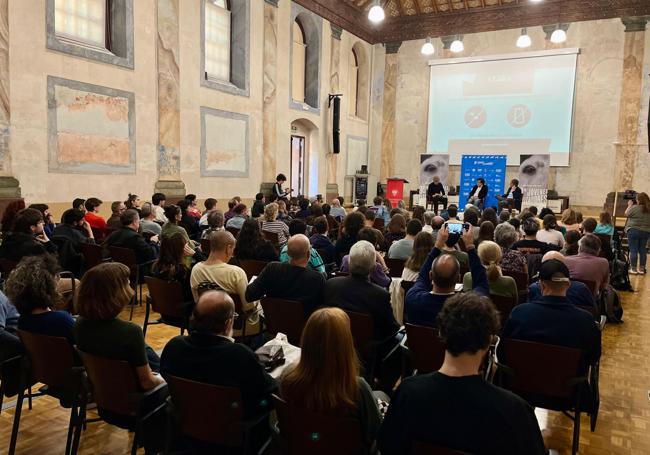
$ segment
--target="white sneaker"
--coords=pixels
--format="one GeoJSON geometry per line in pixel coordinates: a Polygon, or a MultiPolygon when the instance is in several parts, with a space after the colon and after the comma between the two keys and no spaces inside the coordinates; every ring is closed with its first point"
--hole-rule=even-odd
{"type": "Polygon", "coordinates": [[[639,274],[636,268],[630,268],[629,273],[629,274],[633,275],[637,275],[639,274]]]}

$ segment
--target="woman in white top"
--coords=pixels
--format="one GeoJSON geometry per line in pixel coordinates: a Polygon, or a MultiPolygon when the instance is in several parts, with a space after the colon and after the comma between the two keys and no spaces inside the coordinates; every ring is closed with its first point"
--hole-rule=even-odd
{"type": "Polygon", "coordinates": [[[557,223],[555,215],[549,214],[544,216],[543,221],[543,229],[538,231],[536,237],[538,241],[558,246],[558,247],[563,248],[565,243],[564,235],[557,229],[557,223]]]}

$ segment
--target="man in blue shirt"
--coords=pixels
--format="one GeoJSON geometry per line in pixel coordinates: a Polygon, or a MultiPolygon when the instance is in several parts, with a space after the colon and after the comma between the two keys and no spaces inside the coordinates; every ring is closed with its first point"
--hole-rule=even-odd
{"type": "MultiPolygon", "coordinates": [[[[438,233],[435,246],[422,266],[417,281],[408,292],[405,298],[405,314],[407,322],[414,324],[435,327],[437,316],[446,300],[455,293],[455,285],[459,282],[460,266],[458,260],[452,255],[440,253],[446,244],[458,242],[459,234],[450,234],[447,224],[444,224],[438,233]]],[[[470,269],[474,286],[472,292],[485,296],[489,296],[489,286],[485,269],[481,263],[474,245],[472,229],[466,230],[464,226],[462,236],[469,257],[470,269]]]]}

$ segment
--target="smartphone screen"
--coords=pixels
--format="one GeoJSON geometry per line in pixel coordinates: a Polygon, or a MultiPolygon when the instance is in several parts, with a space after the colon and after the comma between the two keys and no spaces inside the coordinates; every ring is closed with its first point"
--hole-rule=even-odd
{"type": "Polygon", "coordinates": [[[448,230],[450,233],[461,234],[462,234],[463,224],[459,223],[448,223],[447,226],[448,226],[448,230]]]}

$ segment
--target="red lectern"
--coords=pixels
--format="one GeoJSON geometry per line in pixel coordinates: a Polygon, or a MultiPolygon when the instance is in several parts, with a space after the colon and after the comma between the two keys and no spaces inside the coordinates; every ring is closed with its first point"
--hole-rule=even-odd
{"type": "Polygon", "coordinates": [[[404,189],[404,183],[409,183],[407,180],[399,178],[389,178],[387,181],[387,198],[391,203],[392,207],[397,207],[399,201],[403,201],[404,189]]]}

